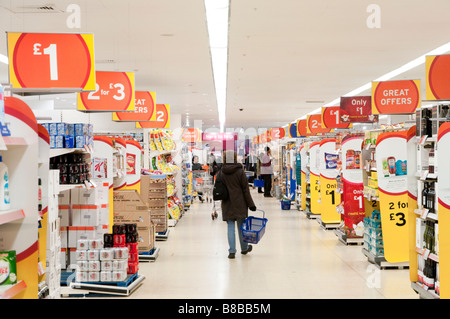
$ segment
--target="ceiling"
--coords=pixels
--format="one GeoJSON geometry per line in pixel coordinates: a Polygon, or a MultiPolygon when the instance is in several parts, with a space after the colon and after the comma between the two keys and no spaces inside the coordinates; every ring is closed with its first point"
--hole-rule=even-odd
{"type": "MultiPolygon", "coordinates": [[[[225,128],[273,127],[285,125],[366,83],[450,41],[450,25],[447,20],[450,4],[449,0],[379,0],[381,28],[368,28],[367,21],[373,13],[366,11],[373,0],[231,0],[230,10],[227,107],[225,128]]],[[[12,0],[0,0],[0,30],[14,32],[73,32],[94,34],[96,70],[135,72],[136,90],[156,91],[156,102],[170,104],[172,113],[189,114],[190,124],[202,119],[204,127],[219,126],[203,0],[46,0],[42,1],[12,0]],[[66,23],[70,13],[65,12],[69,4],[77,4],[81,9],[81,28],[71,30],[66,23]],[[54,10],[38,10],[27,6],[52,5],[54,10]]],[[[425,66],[420,66],[394,79],[422,79],[422,93],[425,86],[425,66]]],[[[0,83],[8,82],[8,67],[0,62],[0,83]]],[[[0,32],[0,54],[7,54],[5,32],[0,32]]],[[[367,90],[360,95],[371,95],[367,90]]]]}

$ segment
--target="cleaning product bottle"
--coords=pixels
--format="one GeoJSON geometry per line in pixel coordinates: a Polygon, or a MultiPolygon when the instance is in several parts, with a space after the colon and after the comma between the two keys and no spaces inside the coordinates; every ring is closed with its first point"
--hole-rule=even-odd
{"type": "Polygon", "coordinates": [[[9,186],[9,182],[8,169],[4,162],[3,163],[2,158],[0,155],[0,210],[6,210],[10,209],[10,203],[9,186]]]}

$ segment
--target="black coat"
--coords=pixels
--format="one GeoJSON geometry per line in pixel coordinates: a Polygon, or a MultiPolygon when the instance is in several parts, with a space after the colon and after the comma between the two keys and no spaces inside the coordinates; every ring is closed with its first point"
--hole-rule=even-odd
{"type": "Polygon", "coordinates": [[[252,198],[250,192],[248,181],[241,163],[234,164],[224,163],[220,172],[222,178],[227,188],[229,195],[228,200],[222,200],[221,206],[223,221],[231,220],[235,220],[238,218],[248,218],[248,208],[255,206],[252,198]]]}

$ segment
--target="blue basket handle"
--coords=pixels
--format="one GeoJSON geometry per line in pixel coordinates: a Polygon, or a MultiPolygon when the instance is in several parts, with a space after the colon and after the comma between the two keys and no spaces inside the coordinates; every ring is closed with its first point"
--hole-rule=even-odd
{"type": "Polygon", "coordinates": [[[265,211],[260,209],[256,209],[256,211],[260,211],[263,212],[263,218],[265,218],[265,211]]]}

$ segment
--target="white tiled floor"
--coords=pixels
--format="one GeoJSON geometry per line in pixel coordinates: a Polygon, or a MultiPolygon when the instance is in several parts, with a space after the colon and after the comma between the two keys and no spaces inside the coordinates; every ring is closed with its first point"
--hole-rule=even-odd
{"type": "Polygon", "coordinates": [[[409,278],[409,270],[390,269],[380,270],[369,262],[362,252],[362,246],[347,246],[341,243],[332,230],[323,230],[317,221],[306,218],[305,214],[293,207],[289,210],[282,210],[279,201],[273,198],[265,198],[255,191],[251,191],[257,207],[264,210],[269,221],[266,228],[266,233],[259,243],[253,246],[253,251],[247,255],[241,255],[239,247],[235,260],[228,259],[226,225],[221,219],[212,220],[210,213],[213,204],[195,202],[175,227],[170,227],[170,233],[167,241],[157,241],[160,252],[155,262],[141,263],[139,273],[145,276],[143,284],[127,298],[137,299],[180,298],[192,299],[209,298],[217,299],[252,298],[298,299],[303,298],[410,298],[419,299],[418,295],[411,289],[409,278]]]}

